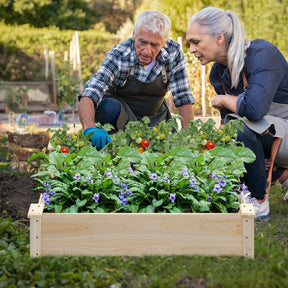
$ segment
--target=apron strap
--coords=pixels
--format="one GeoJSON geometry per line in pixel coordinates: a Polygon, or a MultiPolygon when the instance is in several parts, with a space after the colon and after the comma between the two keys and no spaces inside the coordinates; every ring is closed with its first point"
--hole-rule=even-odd
{"type": "Polygon", "coordinates": [[[267,180],[268,184],[268,186],[265,191],[266,191],[266,194],[268,194],[271,186],[272,172],[274,164],[275,158],[282,140],[282,138],[276,137],[275,138],[272,144],[271,151],[271,165],[269,169],[267,180]]]}
{"type": "MultiPolygon", "coordinates": [[[[248,86],[248,82],[244,72],[242,69],[242,74],[243,84],[244,92],[246,92],[248,86]]],[[[224,92],[226,95],[226,85],[222,78],[221,77],[221,81],[224,92]]]]}
{"type": "Polygon", "coordinates": [[[167,77],[167,75],[166,70],[164,65],[163,65],[161,73],[162,73],[163,80],[164,84],[166,84],[168,80],[167,77]]]}

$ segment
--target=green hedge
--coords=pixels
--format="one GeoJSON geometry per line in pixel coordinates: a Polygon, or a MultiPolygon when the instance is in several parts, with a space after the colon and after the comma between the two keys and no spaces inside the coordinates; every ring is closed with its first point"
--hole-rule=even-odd
{"type": "MultiPolygon", "coordinates": [[[[70,42],[75,32],[71,30],[67,30],[61,31],[57,28],[34,28],[27,25],[15,26],[17,25],[6,25],[2,22],[0,25],[0,52],[1,56],[0,67],[0,80],[9,81],[31,81],[44,80],[44,73],[45,69],[44,58],[44,49],[51,51],[55,51],[55,55],[56,73],[64,66],[64,52],[70,50],[70,42]]],[[[96,71],[104,58],[106,51],[110,50],[117,42],[116,36],[100,29],[80,31],[80,47],[82,70],[82,77],[84,81],[88,80],[96,71]]]]}

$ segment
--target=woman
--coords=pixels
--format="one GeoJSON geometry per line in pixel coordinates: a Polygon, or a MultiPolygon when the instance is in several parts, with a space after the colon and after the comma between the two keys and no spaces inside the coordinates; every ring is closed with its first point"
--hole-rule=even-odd
{"type": "MultiPolygon", "coordinates": [[[[210,7],[201,10],[189,20],[186,37],[190,44],[190,50],[204,66],[210,62],[215,62],[210,72],[210,81],[218,95],[212,99],[212,106],[220,110],[222,124],[234,117],[246,117],[249,121],[245,123],[243,131],[238,131],[238,140],[242,142],[255,153],[256,157],[255,161],[246,165],[247,173],[243,179],[251,194],[247,193],[247,202],[253,204],[256,215],[256,221],[266,221],[270,219],[269,200],[268,193],[270,188],[272,168],[274,164],[288,167],[288,66],[287,62],[279,50],[269,42],[259,39],[251,41],[247,40],[244,28],[234,12],[210,7]],[[270,168],[267,179],[267,159],[270,159],[270,168]],[[276,158],[274,163],[275,154],[276,158]]],[[[284,186],[288,176],[288,169],[278,168],[273,174],[272,181],[278,179],[284,186]]]]}

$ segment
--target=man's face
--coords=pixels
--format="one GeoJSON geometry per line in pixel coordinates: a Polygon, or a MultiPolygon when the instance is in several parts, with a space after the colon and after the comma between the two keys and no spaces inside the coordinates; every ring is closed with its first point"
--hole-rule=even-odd
{"type": "Polygon", "coordinates": [[[167,42],[163,43],[163,39],[160,33],[153,34],[153,33],[144,27],[141,27],[137,35],[136,36],[134,31],[133,36],[133,38],[135,42],[135,47],[136,55],[140,63],[145,66],[151,63],[156,57],[160,51],[166,44],[167,42]]]}

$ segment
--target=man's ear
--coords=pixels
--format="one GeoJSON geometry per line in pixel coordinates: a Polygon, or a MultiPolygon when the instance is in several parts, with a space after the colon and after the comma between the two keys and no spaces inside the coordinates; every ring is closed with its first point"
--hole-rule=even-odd
{"type": "Polygon", "coordinates": [[[135,30],[133,30],[133,34],[132,37],[134,41],[135,39],[135,30]]]}

